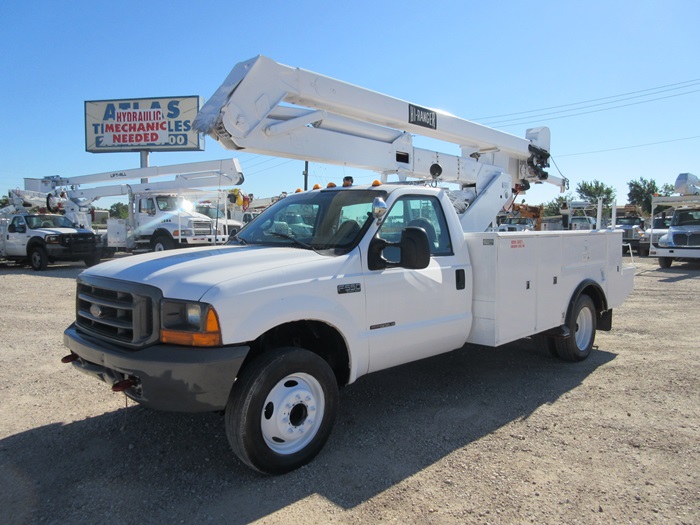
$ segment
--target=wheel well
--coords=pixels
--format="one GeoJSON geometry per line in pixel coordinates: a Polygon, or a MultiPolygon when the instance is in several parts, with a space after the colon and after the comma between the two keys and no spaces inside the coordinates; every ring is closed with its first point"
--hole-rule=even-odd
{"type": "Polygon", "coordinates": [[[572,314],[573,306],[580,295],[586,295],[590,297],[594,304],[597,315],[597,322],[599,330],[609,331],[611,329],[612,317],[612,311],[608,310],[607,299],[604,292],[596,282],[591,280],[587,280],[582,282],[572,295],[567,313],[567,321],[569,321],[568,316],[572,314]]]}
{"type": "Polygon", "coordinates": [[[306,320],[287,323],[276,327],[263,334],[250,344],[250,350],[243,364],[242,369],[251,361],[264,352],[277,348],[290,346],[306,349],[322,357],[330,366],[333,371],[340,386],[347,384],[349,379],[349,361],[348,350],[343,338],[336,329],[322,322],[306,320]]]}
{"type": "Polygon", "coordinates": [[[29,254],[32,249],[37,246],[44,247],[45,247],[45,242],[42,238],[38,237],[32,237],[27,244],[27,254],[29,254]]]}
{"type": "Polygon", "coordinates": [[[171,232],[166,229],[160,228],[156,230],[151,235],[151,239],[154,240],[158,237],[161,236],[165,236],[172,239],[173,238],[171,232]]]}

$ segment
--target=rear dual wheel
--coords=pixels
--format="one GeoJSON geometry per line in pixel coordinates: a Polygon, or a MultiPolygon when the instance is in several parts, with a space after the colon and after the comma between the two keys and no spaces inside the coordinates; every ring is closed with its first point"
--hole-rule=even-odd
{"type": "Polygon", "coordinates": [[[590,296],[582,294],[576,300],[568,318],[567,325],[570,331],[570,337],[554,339],[555,346],[558,356],[562,359],[568,361],[581,361],[587,358],[590,354],[594,343],[597,326],[597,315],[594,303],[590,296]]]}

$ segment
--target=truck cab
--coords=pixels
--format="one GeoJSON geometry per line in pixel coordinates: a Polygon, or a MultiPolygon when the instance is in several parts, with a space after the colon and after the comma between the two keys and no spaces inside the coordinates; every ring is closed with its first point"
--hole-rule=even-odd
{"type": "Polygon", "coordinates": [[[535,222],[532,218],[514,217],[507,217],[499,226],[498,231],[530,231],[535,230],[535,222]]]}
{"type": "MultiPolygon", "coordinates": [[[[666,234],[660,237],[659,242],[659,247],[667,250],[674,254],[676,258],[685,258],[686,255],[695,259],[697,253],[700,248],[700,206],[693,207],[682,207],[675,209],[669,226],[666,234]]],[[[671,258],[660,259],[659,260],[661,267],[666,267],[670,266],[671,258]],[[663,263],[668,263],[668,266],[663,266],[663,263]]]]}
{"type": "Polygon", "coordinates": [[[98,263],[100,259],[99,239],[93,231],[76,226],[66,216],[53,214],[19,214],[2,219],[2,237],[1,254],[5,259],[17,261],[29,261],[33,269],[37,271],[45,270],[49,264],[58,261],[84,261],[88,267],[98,263]]]}
{"type": "Polygon", "coordinates": [[[641,242],[644,237],[645,223],[644,218],[637,216],[628,216],[618,218],[615,228],[623,231],[622,241],[623,245],[623,251],[629,246],[630,250],[634,250],[641,254],[640,245],[641,242]]]}

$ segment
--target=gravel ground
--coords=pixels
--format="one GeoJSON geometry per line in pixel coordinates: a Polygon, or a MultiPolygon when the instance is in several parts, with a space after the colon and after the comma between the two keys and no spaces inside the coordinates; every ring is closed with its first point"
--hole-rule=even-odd
{"type": "Polygon", "coordinates": [[[323,451],[310,465],[282,477],[260,476],[241,466],[229,450],[221,416],[157,413],[140,407],[59,361],[68,351],[62,346],[62,331],[74,318],[75,278],[83,268],[79,263],[52,267],[41,273],[17,266],[0,266],[0,358],[0,520],[4,523],[213,523],[387,523],[594,524],[627,523],[678,524],[700,523],[700,426],[698,348],[700,264],[676,263],[668,270],[659,270],[655,259],[637,259],[635,293],[615,312],[612,332],[597,334],[598,349],[582,364],[560,362],[527,339],[495,349],[471,345],[451,353],[364,377],[341,392],[339,414],[333,434],[323,451]]]}

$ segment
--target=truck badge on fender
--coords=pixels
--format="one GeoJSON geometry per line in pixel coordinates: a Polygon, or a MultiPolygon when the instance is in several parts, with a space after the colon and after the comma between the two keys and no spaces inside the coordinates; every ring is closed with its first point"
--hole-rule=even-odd
{"type": "Polygon", "coordinates": [[[356,293],[361,291],[361,287],[360,283],[354,283],[350,284],[338,285],[337,288],[338,294],[356,293]]]}

